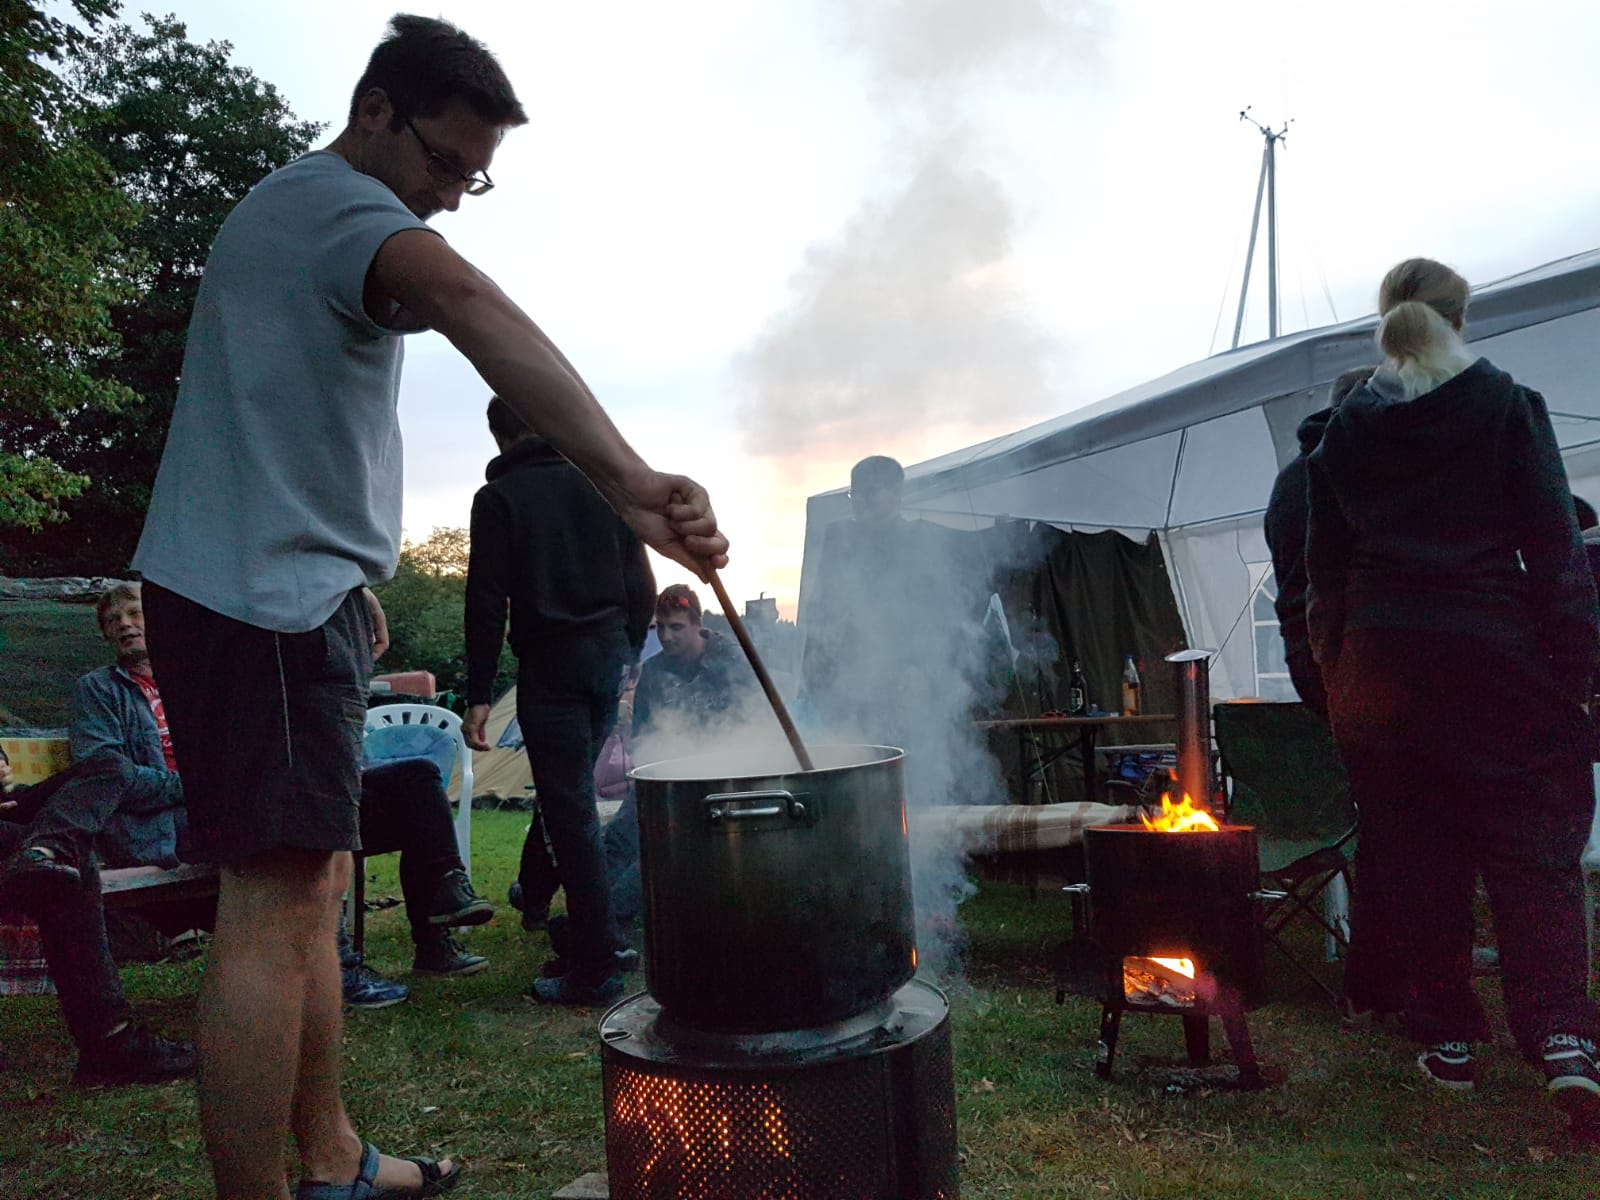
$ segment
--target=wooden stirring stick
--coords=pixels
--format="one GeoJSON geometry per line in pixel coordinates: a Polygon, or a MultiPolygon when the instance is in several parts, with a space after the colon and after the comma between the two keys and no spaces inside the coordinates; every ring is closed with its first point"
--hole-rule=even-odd
{"type": "Polygon", "coordinates": [[[784,703],[769,675],[741,618],[732,603],[717,571],[708,567],[706,575],[715,595],[764,691],[802,770],[809,771],[814,770],[814,764],[784,703]]]}

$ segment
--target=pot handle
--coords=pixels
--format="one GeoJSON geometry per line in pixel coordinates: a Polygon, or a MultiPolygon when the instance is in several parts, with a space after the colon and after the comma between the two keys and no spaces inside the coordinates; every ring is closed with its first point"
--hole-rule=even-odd
{"type": "Polygon", "coordinates": [[[706,822],[714,826],[732,822],[744,822],[787,818],[793,823],[809,823],[813,818],[805,804],[790,792],[782,790],[768,790],[747,792],[710,794],[705,799],[706,822]]]}

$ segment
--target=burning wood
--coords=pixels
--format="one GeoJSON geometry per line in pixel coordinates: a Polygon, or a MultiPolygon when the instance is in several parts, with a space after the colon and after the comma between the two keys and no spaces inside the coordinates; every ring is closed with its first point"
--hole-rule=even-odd
{"type": "Polygon", "coordinates": [[[1123,983],[1126,1000],[1129,1004],[1175,1008],[1192,1008],[1199,998],[1195,963],[1189,958],[1127,957],[1123,961],[1123,983]]]}

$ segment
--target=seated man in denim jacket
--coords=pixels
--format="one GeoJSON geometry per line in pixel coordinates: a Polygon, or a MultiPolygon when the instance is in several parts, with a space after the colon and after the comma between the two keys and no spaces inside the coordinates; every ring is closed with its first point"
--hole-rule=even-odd
{"type": "Polygon", "coordinates": [[[182,790],[161,703],[146,651],[138,584],[118,584],[105,593],[95,607],[101,633],[116,652],[117,663],[88,672],[74,687],[70,705],[69,740],[73,764],[101,763],[114,775],[113,786],[74,790],[44,804],[34,819],[22,852],[24,870],[73,876],[82,868],[91,849],[107,867],[149,866],[172,867],[179,864],[179,842],[188,829],[182,790]]]}
{"type": "MultiPolygon", "coordinates": [[[[11,872],[24,877],[76,879],[94,851],[105,866],[176,866],[187,839],[187,818],[181,781],[160,695],[146,649],[140,585],[123,582],[106,591],[95,606],[102,634],[117,653],[117,664],[92,671],[77,681],[71,702],[69,740],[75,766],[97,764],[100,786],[65,790],[48,800],[35,816],[11,872]]],[[[455,846],[448,801],[438,769],[427,761],[380,764],[363,773],[362,842],[377,851],[402,850],[401,875],[416,948],[415,970],[435,974],[466,975],[488,966],[484,957],[469,953],[450,936],[450,928],[487,922],[494,910],[473,891],[455,846]]],[[[379,1007],[405,998],[405,988],[373,977],[352,954],[344,952],[346,1000],[356,1007],[379,1007]]]]}

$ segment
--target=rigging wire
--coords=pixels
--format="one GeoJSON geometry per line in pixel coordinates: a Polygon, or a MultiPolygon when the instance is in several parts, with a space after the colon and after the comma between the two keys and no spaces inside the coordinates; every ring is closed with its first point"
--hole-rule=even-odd
{"type": "Polygon", "coordinates": [[[1214,328],[1212,337],[1208,346],[1207,357],[1214,355],[1221,322],[1227,305],[1227,301],[1231,290],[1234,261],[1230,260],[1223,290],[1220,296],[1214,328]]]}

